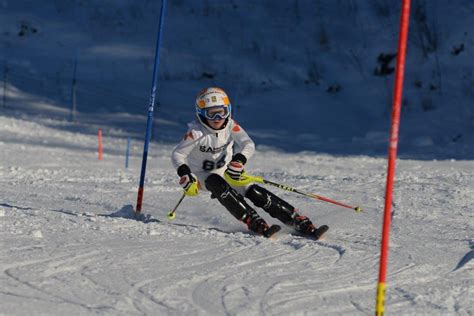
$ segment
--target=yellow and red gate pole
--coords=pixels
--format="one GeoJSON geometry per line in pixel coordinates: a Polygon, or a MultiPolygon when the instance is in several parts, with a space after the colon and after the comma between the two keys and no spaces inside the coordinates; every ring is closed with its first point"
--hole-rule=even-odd
{"type": "Polygon", "coordinates": [[[389,248],[389,237],[391,221],[392,194],[397,153],[399,129],[401,105],[402,101],[403,83],[408,32],[410,12],[410,0],[402,0],[402,7],[398,47],[397,62],[395,78],[390,135],[389,144],[388,163],[384,215],[382,235],[380,263],[379,276],[376,298],[376,310],[375,315],[380,316],[384,315],[387,263],[389,248]]]}

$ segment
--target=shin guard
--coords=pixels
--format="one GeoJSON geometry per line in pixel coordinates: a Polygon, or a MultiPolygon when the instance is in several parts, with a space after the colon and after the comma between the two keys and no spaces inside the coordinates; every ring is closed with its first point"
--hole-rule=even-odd
{"type": "Polygon", "coordinates": [[[294,219],[298,214],[295,212],[295,208],[291,205],[274,194],[264,188],[257,185],[253,185],[246,191],[246,197],[252,201],[255,206],[263,208],[267,212],[273,217],[278,219],[282,222],[288,225],[293,225],[294,219]]]}

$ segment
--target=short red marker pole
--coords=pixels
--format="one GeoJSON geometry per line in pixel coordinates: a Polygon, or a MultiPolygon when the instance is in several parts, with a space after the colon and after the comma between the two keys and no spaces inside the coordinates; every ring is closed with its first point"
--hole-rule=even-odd
{"type": "Polygon", "coordinates": [[[98,132],[98,159],[101,160],[102,160],[102,147],[103,149],[102,142],[102,129],[99,129],[98,132]]]}

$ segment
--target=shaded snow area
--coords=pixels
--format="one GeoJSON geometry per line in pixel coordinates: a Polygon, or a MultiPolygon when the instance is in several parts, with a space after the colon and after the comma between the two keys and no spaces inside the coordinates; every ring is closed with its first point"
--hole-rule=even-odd
{"type": "MultiPolygon", "coordinates": [[[[142,144],[133,144],[129,170],[124,168],[125,139],[116,129],[104,130],[104,159],[98,162],[96,135],[77,131],[78,126],[64,121],[29,117],[25,119],[0,116],[0,190],[2,197],[0,204],[0,268],[0,315],[75,315],[82,314],[127,315],[301,315],[373,315],[377,279],[385,177],[385,159],[362,156],[339,157],[305,152],[290,154],[261,148],[247,167],[250,172],[311,192],[363,207],[364,211],[360,213],[271,188],[319,224],[328,224],[331,228],[323,241],[308,240],[285,228],[274,240],[252,235],[221,206],[205,194],[184,200],[173,222],[166,220],[166,213],[175,205],[181,193],[169,158],[172,146],[152,143],[144,199],[144,213],[152,217],[147,224],[128,218],[135,202],[142,144]]],[[[399,160],[398,165],[389,264],[386,310],[393,315],[472,315],[474,291],[474,216],[472,210],[474,191],[474,163],[470,161],[431,161],[399,160]]],[[[264,215],[271,224],[276,221],[264,215]]]]}
{"type": "MultiPolygon", "coordinates": [[[[385,155],[391,103],[401,1],[382,0],[360,1],[303,0],[274,1],[173,0],[168,3],[164,26],[157,98],[156,117],[162,120],[155,126],[156,138],[162,142],[175,143],[193,115],[194,96],[206,86],[219,86],[229,93],[235,117],[259,143],[289,152],[312,151],[341,155],[385,155]]],[[[149,97],[161,1],[125,0],[108,2],[93,0],[45,1],[34,7],[29,0],[0,0],[0,81],[6,80],[6,107],[52,116],[59,108],[67,115],[73,99],[71,85],[75,73],[77,121],[85,122],[93,112],[144,115],[149,97]]],[[[474,159],[474,69],[472,63],[474,56],[474,6],[471,0],[413,0],[410,24],[400,137],[400,154],[410,159],[474,159]]],[[[134,131],[142,137],[142,124],[134,131]]]]}

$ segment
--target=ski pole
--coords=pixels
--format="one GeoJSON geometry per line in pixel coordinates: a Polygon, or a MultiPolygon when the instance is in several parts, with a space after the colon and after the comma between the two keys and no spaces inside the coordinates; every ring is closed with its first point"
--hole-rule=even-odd
{"type": "Polygon", "coordinates": [[[178,207],[181,203],[185,197],[187,195],[183,192],[182,196],[181,197],[174,208],[170,211],[167,214],[167,218],[170,220],[174,220],[176,218],[176,214],[175,213],[178,207]]]}
{"type": "Polygon", "coordinates": [[[239,186],[246,185],[252,182],[256,182],[271,185],[287,191],[292,192],[309,197],[320,200],[337,205],[343,207],[355,210],[356,212],[360,212],[363,210],[358,206],[354,207],[325,197],[315,194],[311,193],[306,193],[298,190],[292,187],[267,180],[261,177],[243,174],[241,180],[237,181],[233,179],[225,173],[224,177],[227,182],[233,185],[239,186]]]}
{"type": "Polygon", "coordinates": [[[292,192],[317,199],[343,207],[355,210],[356,212],[360,212],[363,210],[358,206],[354,207],[325,197],[312,193],[308,193],[302,192],[294,188],[281,184],[277,183],[261,178],[261,183],[268,184],[279,188],[287,191],[292,192]]]}

